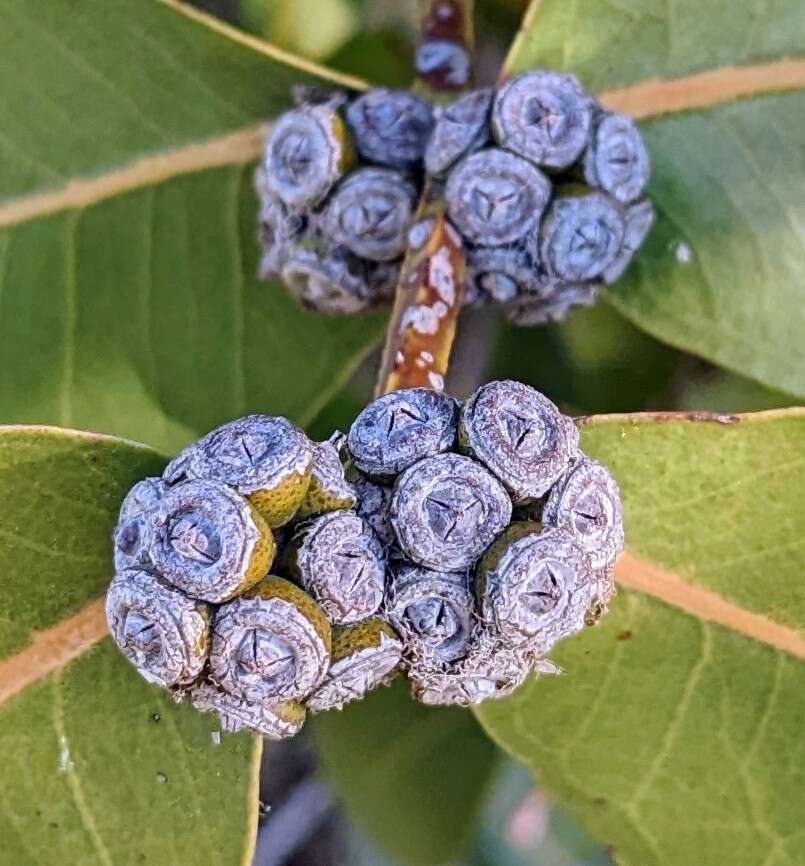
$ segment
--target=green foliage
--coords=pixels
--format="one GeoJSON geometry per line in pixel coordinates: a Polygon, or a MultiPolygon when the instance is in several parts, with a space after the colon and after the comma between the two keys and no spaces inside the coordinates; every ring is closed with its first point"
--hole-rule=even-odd
{"type": "MultiPolygon", "coordinates": [[[[604,842],[611,846],[621,864],[744,864],[801,862],[798,840],[805,773],[795,759],[805,707],[803,660],[640,593],[623,588],[600,626],[558,647],[555,658],[568,675],[529,683],[508,700],[484,704],[476,713],[487,731],[504,748],[537,773],[541,781],[604,842]]],[[[753,416],[731,425],[708,422],[603,419],[583,429],[583,448],[610,466],[621,484],[631,553],[672,571],[687,584],[689,597],[701,586],[739,608],[767,617],[770,623],[805,630],[805,593],[799,578],[802,546],[802,512],[798,493],[805,481],[805,417],[801,410],[753,416]]]]}
{"type": "MultiPolygon", "coordinates": [[[[800,90],[774,95],[762,90],[753,96],[706,110],[659,116],[641,124],[654,168],[648,193],[657,207],[659,219],[632,269],[607,294],[614,306],[637,325],[662,340],[777,389],[805,397],[805,306],[802,301],[805,224],[801,204],[805,190],[805,152],[801,119],[805,111],[805,94],[800,90]]],[[[805,5],[794,1],[779,4],[763,15],[751,4],[712,2],[703,5],[686,0],[630,0],[617,6],[603,0],[580,4],[546,0],[537,5],[509,60],[514,71],[539,65],[572,71],[592,90],[605,90],[656,78],[668,78],[751,63],[767,63],[805,53],[805,5]]]]}

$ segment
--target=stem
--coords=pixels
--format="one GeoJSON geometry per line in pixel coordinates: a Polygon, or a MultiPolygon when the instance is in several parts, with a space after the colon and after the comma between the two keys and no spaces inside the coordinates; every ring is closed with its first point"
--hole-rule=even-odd
{"type": "MultiPolygon", "coordinates": [[[[377,396],[401,389],[422,386],[442,390],[464,295],[465,262],[461,239],[447,222],[441,186],[426,179],[397,287],[376,387],[377,396]]],[[[421,35],[417,56],[417,90],[433,102],[454,98],[470,81],[470,59],[473,42],[473,0],[420,0],[421,35]],[[435,44],[438,49],[435,53],[438,63],[422,63],[423,49],[435,44]]]]}

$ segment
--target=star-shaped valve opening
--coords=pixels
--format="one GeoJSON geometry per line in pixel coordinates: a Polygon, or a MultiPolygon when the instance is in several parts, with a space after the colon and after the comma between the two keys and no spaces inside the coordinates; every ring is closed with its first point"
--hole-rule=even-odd
{"type": "Polygon", "coordinates": [[[557,104],[552,100],[546,100],[538,97],[534,97],[526,102],[523,113],[523,120],[526,125],[533,127],[550,142],[554,142],[563,135],[568,119],[562,106],[557,104]]]}
{"type": "Polygon", "coordinates": [[[122,645],[128,647],[135,656],[138,665],[146,668],[151,667],[160,659],[163,650],[162,635],[161,630],[153,620],[140,611],[129,609],[125,615],[123,626],[123,636],[122,645]]]}
{"type": "Polygon", "coordinates": [[[500,225],[511,221],[520,216],[522,192],[520,188],[511,181],[498,178],[492,178],[485,182],[482,178],[472,191],[472,202],[475,213],[483,222],[500,225]]]}
{"type": "Polygon", "coordinates": [[[432,535],[443,543],[455,543],[472,537],[483,520],[486,510],[483,503],[474,491],[460,482],[447,482],[435,486],[424,502],[424,511],[427,524],[432,535]]]}
{"type": "Polygon", "coordinates": [[[279,150],[280,163],[290,182],[297,184],[303,182],[313,161],[313,153],[309,136],[301,132],[291,132],[283,138],[279,150]]]}
{"type": "Polygon", "coordinates": [[[238,672],[241,676],[248,678],[257,678],[267,681],[292,678],[295,666],[295,654],[286,642],[262,629],[248,629],[238,643],[235,656],[238,672]]]}
{"type": "Polygon", "coordinates": [[[168,527],[168,537],[171,548],[183,558],[205,565],[212,565],[220,559],[222,552],[222,545],[220,536],[214,525],[207,519],[199,514],[191,513],[185,513],[171,520],[168,527]]]}
{"type": "Polygon", "coordinates": [[[507,405],[500,408],[497,416],[500,428],[511,449],[520,456],[529,456],[540,452],[545,446],[545,430],[542,420],[539,416],[527,413],[507,405]]]}
{"type": "Polygon", "coordinates": [[[444,599],[437,597],[432,597],[414,601],[406,609],[406,617],[414,631],[429,643],[436,645],[446,642],[459,633],[460,629],[460,622],[456,612],[452,605],[444,599]]]}
{"type": "Polygon", "coordinates": [[[537,617],[543,616],[553,610],[559,603],[562,597],[565,582],[561,564],[551,560],[541,560],[530,573],[528,578],[517,597],[518,604],[531,615],[537,617]]]}
{"type": "Polygon", "coordinates": [[[612,503],[607,495],[591,482],[578,497],[572,508],[572,517],[573,527],[580,536],[588,537],[598,535],[608,527],[612,521],[613,511],[612,503]]]}

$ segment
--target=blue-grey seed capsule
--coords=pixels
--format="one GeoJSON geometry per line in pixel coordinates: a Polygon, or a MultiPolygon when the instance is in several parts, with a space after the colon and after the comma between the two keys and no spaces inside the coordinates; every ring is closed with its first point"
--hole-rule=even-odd
{"type": "Polygon", "coordinates": [[[431,108],[422,100],[411,92],[379,88],[371,90],[357,98],[347,109],[347,122],[358,150],[364,159],[377,164],[401,168],[412,166],[421,161],[433,123],[431,108]]]}
{"type": "Polygon", "coordinates": [[[391,582],[386,607],[389,620],[403,640],[409,667],[438,666],[445,665],[459,658],[467,652],[474,633],[476,616],[474,599],[467,573],[440,572],[409,565],[398,569],[391,582]]]}
{"type": "Polygon", "coordinates": [[[558,529],[523,531],[514,523],[509,531],[511,541],[504,535],[479,564],[476,581],[484,620],[503,641],[514,647],[525,647],[535,655],[543,656],[561,639],[582,630],[594,587],[594,574],[589,558],[570,534],[558,529]]]}
{"type": "Polygon", "coordinates": [[[461,412],[459,436],[460,448],[487,467],[508,489],[517,505],[542,497],[566,471],[576,453],[578,434],[566,421],[557,408],[548,398],[522,383],[507,380],[489,383],[478,390],[467,402],[461,412]]]}
{"type": "Polygon", "coordinates": [[[350,510],[342,510],[323,515],[302,525],[292,542],[291,565],[292,574],[301,585],[321,606],[332,624],[342,625],[358,622],[377,612],[384,599],[386,560],[384,548],[371,528],[358,514],[350,510]]]}
{"type": "Polygon", "coordinates": [[[516,326],[527,327],[537,326],[564,320],[569,312],[574,308],[589,307],[595,304],[601,287],[596,283],[565,283],[553,280],[547,283],[546,288],[538,294],[522,294],[504,307],[507,320],[516,326]]]}
{"type": "Polygon", "coordinates": [[[455,442],[458,414],[458,404],[452,397],[431,389],[417,388],[397,391],[375,400],[361,412],[351,427],[348,436],[348,447],[356,468],[363,473],[377,480],[389,482],[404,469],[421,459],[448,450],[455,442]]]}
{"type": "Polygon", "coordinates": [[[388,261],[401,255],[405,250],[407,234],[416,200],[416,187],[401,173],[390,169],[364,168],[351,173],[339,186],[328,202],[323,220],[324,231],[331,241],[347,248],[357,255],[373,261],[388,261]]]}
{"type": "Polygon", "coordinates": [[[522,294],[538,289],[539,272],[526,252],[520,248],[492,247],[475,247],[470,250],[467,257],[468,282],[473,282],[478,291],[482,292],[498,303],[509,303],[522,294]]]}
{"type": "Polygon", "coordinates": [[[392,491],[390,487],[377,484],[363,477],[359,477],[355,482],[356,498],[355,510],[373,530],[383,545],[389,547],[394,541],[394,536],[390,521],[390,510],[392,491]]]}
{"type": "Polygon", "coordinates": [[[324,251],[296,247],[286,256],[282,271],[282,280],[289,292],[304,307],[332,315],[351,315],[366,310],[372,301],[371,289],[367,279],[365,264],[349,251],[339,248],[324,251]]]}
{"type": "Polygon", "coordinates": [[[348,133],[338,112],[328,104],[304,105],[285,113],[276,122],[269,133],[264,150],[265,181],[267,188],[291,208],[301,208],[313,206],[321,202],[349,167],[352,157],[348,133]]]}
{"type": "Polygon", "coordinates": [[[275,551],[273,538],[265,522],[245,498],[223,483],[207,481],[186,481],[172,487],[166,492],[149,518],[149,557],[157,573],[167,581],[190,596],[214,603],[220,603],[247,589],[266,574],[273,560],[275,551]]]}
{"type": "Polygon", "coordinates": [[[277,702],[271,703],[251,702],[228,692],[209,681],[202,681],[189,690],[189,699],[194,708],[202,712],[212,713],[218,717],[222,729],[227,732],[236,733],[245,730],[255,732],[271,740],[279,740],[294,736],[300,731],[304,723],[306,714],[304,706],[294,701],[277,702]]]}
{"type": "Polygon", "coordinates": [[[495,138],[500,145],[549,170],[563,170],[576,161],[590,141],[594,101],[581,87],[576,78],[570,75],[543,71],[533,71],[514,77],[499,90],[492,109],[492,126],[495,138]]]}
{"type": "Polygon", "coordinates": [[[189,598],[175,588],[168,586],[151,573],[134,569],[116,575],[108,590],[106,600],[106,617],[113,638],[124,655],[147,681],[165,688],[186,685],[194,681],[202,671],[208,655],[210,608],[202,602],[189,598]]]}
{"type": "Polygon", "coordinates": [[[650,168],[649,157],[641,135],[634,121],[622,114],[603,114],[597,119],[591,142],[584,156],[584,174],[587,182],[602,189],[621,203],[626,204],[639,198],[648,183],[650,168]]]}
{"type": "Polygon", "coordinates": [[[149,543],[148,539],[149,515],[156,507],[168,486],[159,478],[147,478],[134,485],[125,498],[120,510],[118,521],[114,534],[114,559],[116,571],[120,573],[127,569],[147,566],[150,562],[148,554],[149,543]]]}
{"type": "Polygon", "coordinates": [[[391,508],[391,521],[400,549],[415,563],[436,571],[459,571],[469,568],[507,524],[511,516],[512,502],[500,482],[483,467],[470,458],[455,454],[441,454],[421,460],[406,470],[396,481],[391,508]]]}
{"type": "Polygon", "coordinates": [[[268,187],[265,168],[261,164],[255,171],[255,187],[259,198],[258,227],[258,241],[260,246],[261,256],[258,273],[261,280],[279,276],[284,262],[290,249],[303,232],[307,218],[298,213],[292,212],[283,203],[268,187]]]}
{"type": "Polygon", "coordinates": [[[616,202],[603,193],[593,192],[585,195],[570,195],[556,198],[550,206],[540,229],[540,260],[547,273],[558,280],[572,283],[593,280],[603,274],[615,261],[623,246],[626,225],[623,212],[616,202]]]}
{"type": "Polygon", "coordinates": [[[618,280],[625,271],[632,259],[643,243],[653,224],[655,217],[654,209],[650,201],[642,201],[629,206],[625,213],[625,229],[623,242],[619,251],[615,258],[602,274],[604,282],[611,284],[618,280]]]}
{"type": "Polygon", "coordinates": [[[593,568],[604,569],[613,565],[623,546],[624,536],[622,509],[618,487],[614,479],[604,466],[589,458],[583,457],[552,490],[543,510],[542,521],[544,525],[558,527],[573,536],[581,548],[589,555],[593,568]]]}
{"type": "Polygon", "coordinates": [[[461,158],[485,145],[489,139],[489,118],[493,93],[492,89],[484,89],[469,93],[443,109],[437,109],[436,122],[426,148],[424,158],[426,171],[431,175],[441,177],[461,158]]]}
{"type": "Polygon", "coordinates": [[[418,48],[415,55],[415,71],[420,77],[433,81],[438,81],[442,88],[458,89],[466,86],[470,77],[470,57],[468,51],[462,46],[453,41],[433,39],[423,42],[418,48]]]}
{"type": "Polygon", "coordinates": [[[543,174],[529,162],[509,152],[494,147],[473,153],[461,160],[452,171],[447,182],[445,195],[450,219],[463,236],[472,243],[485,246],[499,246],[516,242],[535,228],[548,202],[550,194],[550,184],[543,174]]]}

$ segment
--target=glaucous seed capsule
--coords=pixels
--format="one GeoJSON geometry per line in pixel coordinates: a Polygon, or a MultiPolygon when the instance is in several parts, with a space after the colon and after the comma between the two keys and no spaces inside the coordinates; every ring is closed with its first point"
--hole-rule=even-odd
{"type": "Polygon", "coordinates": [[[400,168],[412,166],[421,161],[433,123],[431,107],[412,92],[379,88],[364,93],[351,103],[346,112],[347,122],[359,153],[369,162],[400,168]]]}
{"type": "Polygon", "coordinates": [[[539,392],[519,382],[507,380],[488,383],[477,391],[467,402],[461,412],[459,434],[459,447],[487,467],[506,486],[517,505],[542,497],[565,472],[575,451],[571,430],[554,404],[539,392]]]}
{"type": "Polygon", "coordinates": [[[494,92],[488,88],[469,93],[443,109],[436,109],[436,121],[424,154],[425,170],[432,176],[441,177],[461,158],[483,146],[489,140],[489,116],[494,92]]]}
{"type": "Polygon", "coordinates": [[[355,510],[375,533],[382,544],[387,547],[394,542],[394,536],[390,521],[390,511],[392,492],[390,487],[376,484],[361,476],[355,481],[356,501],[355,510]]]}
{"type": "Polygon", "coordinates": [[[454,454],[440,454],[420,461],[406,470],[396,482],[391,504],[391,522],[400,548],[414,562],[432,570],[457,572],[470,567],[508,523],[511,516],[512,502],[501,483],[483,467],[470,458],[454,454]]]}
{"type": "Polygon", "coordinates": [[[611,199],[603,193],[594,192],[584,195],[569,195],[556,198],[551,205],[539,230],[540,260],[549,275],[559,280],[572,283],[592,280],[602,275],[613,263],[622,249],[625,235],[625,219],[621,208],[611,199]]]}
{"type": "Polygon", "coordinates": [[[653,205],[648,201],[641,201],[626,208],[625,215],[625,227],[623,243],[616,257],[603,272],[602,276],[605,283],[611,284],[620,278],[630,263],[635,254],[643,243],[653,224],[655,216],[653,205]]]}
{"type": "Polygon", "coordinates": [[[505,643],[513,647],[524,647],[536,655],[544,655],[561,639],[581,630],[584,626],[593,588],[593,570],[588,557],[570,534],[558,529],[539,530],[536,526],[513,524],[486,554],[479,564],[476,576],[476,586],[484,622],[505,643]]]}
{"type": "Polygon", "coordinates": [[[190,478],[215,480],[231,487],[248,498],[272,527],[281,526],[293,517],[304,499],[310,482],[313,456],[312,444],[298,427],[285,418],[261,415],[250,415],[228,423],[207,434],[189,453],[184,472],[190,478]]]}
{"type": "Polygon", "coordinates": [[[416,187],[401,173],[390,169],[374,168],[362,168],[351,173],[339,186],[327,203],[323,219],[324,233],[335,243],[344,246],[357,255],[373,261],[388,261],[401,255],[405,251],[407,233],[416,200],[416,187]]]}
{"type": "Polygon", "coordinates": [[[584,156],[584,174],[586,182],[602,189],[622,204],[626,204],[640,197],[648,182],[650,167],[648,154],[641,135],[633,120],[623,115],[606,113],[600,116],[596,123],[591,142],[584,156]]]}
{"type": "Polygon", "coordinates": [[[261,257],[258,274],[261,279],[278,276],[294,240],[298,238],[304,230],[306,219],[303,215],[291,212],[267,187],[265,166],[259,165],[255,173],[255,186],[260,204],[258,215],[258,239],[261,251],[261,257]]]}
{"type": "Polygon", "coordinates": [[[346,480],[345,473],[337,447],[330,441],[312,443],[313,457],[310,484],[306,495],[297,513],[300,518],[331,511],[352,508],[357,500],[354,486],[346,480]]]}
{"type": "Polygon", "coordinates": [[[208,656],[210,627],[210,608],[202,602],[189,598],[177,590],[165,584],[152,574],[139,570],[129,570],[116,576],[109,587],[106,598],[106,617],[113,638],[124,655],[147,681],[165,688],[190,684],[200,675],[208,656]]]}
{"type": "Polygon", "coordinates": [[[513,78],[499,89],[492,110],[492,127],[495,138],[500,145],[545,168],[556,171],[566,168],[576,161],[590,141],[594,102],[573,76],[554,72],[532,71],[513,78]]]}
{"type": "Polygon", "coordinates": [[[268,135],[264,151],[265,181],[267,188],[286,204],[295,209],[315,206],[323,200],[337,181],[343,176],[353,161],[353,152],[346,126],[335,107],[327,103],[304,105],[285,113],[276,121],[268,135]]]}
{"type": "Polygon", "coordinates": [[[341,625],[356,622],[374,614],[382,605],[385,588],[385,551],[371,528],[353,511],[342,510],[323,515],[302,526],[292,541],[290,555],[290,566],[292,574],[320,605],[332,623],[341,625]]]}
{"type": "Polygon", "coordinates": [[[538,285],[538,273],[526,251],[515,248],[497,247],[475,247],[469,251],[467,259],[468,281],[474,282],[478,289],[498,303],[506,303],[514,300],[522,294],[536,289],[538,285]]]}
{"type": "Polygon", "coordinates": [[[189,698],[192,705],[200,711],[216,714],[224,731],[234,733],[245,730],[254,731],[273,741],[292,737],[300,731],[304,723],[306,715],[304,706],[294,700],[269,704],[249,702],[220,688],[209,681],[203,681],[190,690],[189,698]]]}
{"type": "Polygon", "coordinates": [[[505,311],[508,321],[515,325],[525,327],[541,325],[564,320],[569,312],[574,308],[592,306],[597,300],[600,288],[597,283],[572,283],[552,282],[550,291],[546,294],[522,294],[506,305],[505,311]]]}
{"type": "Polygon", "coordinates": [[[528,652],[509,646],[482,631],[465,656],[453,664],[442,669],[415,666],[408,669],[412,697],[425,705],[438,706],[470,706],[477,705],[488,699],[498,699],[509,695],[525,681],[531,670],[531,662],[528,652]]]}
{"type": "Polygon", "coordinates": [[[338,249],[323,253],[310,249],[297,248],[289,253],[282,270],[282,280],[288,290],[304,307],[331,315],[352,315],[367,309],[371,301],[371,295],[363,263],[346,250],[338,249]]]}
{"type": "Polygon", "coordinates": [[[425,388],[415,388],[396,391],[375,400],[362,411],[351,426],[347,441],[350,454],[356,468],[374,479],[388,482],[406,468],[425,457],[447,451],[455,441],[458,416],[458,403],[451,397],[441,392],[425,388]]]}
{"type": "Polygon", "coordinates": [[[332,658],[329,670],[323,681],[307,698],[306,707],[312,714],[331,709],[341,709],[345,704],[362,698],[376,687],[389,683],[398,669],[402,654],[403,644],[392,628],[380,618],[374,617],[352,625],[333,628],[332,658]]]}
{"type": "Polygon", "coordinates": [[[271,531],[257,510],[242,496],[224,484],[207,480],[185,482],[168,489],[149,518],[149,555],[154,568],[161,577],[191,597],[214,603],[223,602],[248,589],[267,574],[275,555],[275,544],[271,531]]]}
{"type": "Polygon", "coordinates": [[[470,58],[466,49],[454,41],[448,40],[432,39],[424,42],[417,48],[414,64],[417,75],[433,83],[438,83],[441,89],[457,89],[465,87],[469,81],[470,75],[470,58]]]}
{"type": "Polygon", "coordinates": [[[156,507],[167,486],[158,478],[147,478],[133,485],[122,504],[114,534],[114,558],[115,570],[119,572],[149,564],[148,546],[148,515],[156,507]]]}
{"type": "Polygon", "coordinates": [[[499,246],[514,243],[536,228],[550,196],[551,186],[543,174],[531,163],[507,151],[496,148],[488,148],[471,154],[460,161],[451,172],[447,181],[445,196],[450,219],[462,235],[472,243],[484,246],[499,246]]]}
{"type": "Polygon", "coordinates": [[[614,479],[603,465],[585,456],[553,488],[543,509],[542,522],[547,526],[554,526],[565,531],[574,537],[579,545],[589,556],[594,569],[603,569],[614,564],[615,560],[622,549],[624,540],[622,509],[618,487],[614,479]]]}
{"type": "Polygon", "coordinates": [[[446,665],[466,654],[473,635],[475,620],[475,605],[467,574],[438,572],[412,566],[405,566],[395,574],[390,586],[386,607],[387,616],[402,638],[412,666],[435,664],[446,665]]]}
{"type": "Polygon", "coordinates": [[[308,595],[288,580],[270,575],[250,591],[218,608],[214,616],[209,666],[214,680],[226,691],[248,701],[263,704],[289,700],[302,700],[324,679],[330,660],[331,638],[330,626],[321,607],[308,595]]]}

